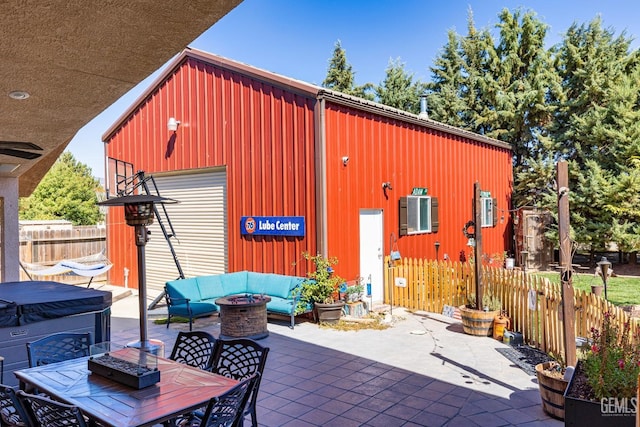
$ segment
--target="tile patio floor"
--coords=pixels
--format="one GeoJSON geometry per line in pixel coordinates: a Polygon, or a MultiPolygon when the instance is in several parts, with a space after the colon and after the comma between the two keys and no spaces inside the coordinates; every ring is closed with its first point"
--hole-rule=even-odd
{"type": "MultiPolygon", "coordinates": [[[[542,410],[536,381],[495,350],[506,345],[492,339],[465,335],[457,321],[430,313],[412,313],[394,307],[391,327],[385,330],[366,330],[347,332],[321,328],[316,324],[302,320],[292,331],[288,326],[288,320],[269,319],[270,335],[259,343],[270,348],[258,402],[258,425],[271,427],[290,426],[382,426],[386,427],[403,426],[561,426],[562,422],[549,417],[542,410]]],[[[111,340],[120,344],[138,340],[138,302],[135,294],[113,303],[111,340]]],[[[149,338],[164,341],[166,355],[170,352],[178,330],[188,330],[188,324],[155,325],[151,320],[148,325],[149,338]]],[[[220,330],[217,316],[195,321],[194,329],[205,330],[218,337],[220,330]]],[[[148,313],[150,318],[165,317],[161,307],[148,313]]]]}

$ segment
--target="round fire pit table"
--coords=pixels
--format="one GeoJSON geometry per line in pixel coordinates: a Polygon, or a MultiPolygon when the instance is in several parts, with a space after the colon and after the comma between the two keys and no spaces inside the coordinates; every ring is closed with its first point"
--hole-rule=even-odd
{"type": "Polygon", "coordinates": [[[252,295],[234,295],[216,299],[215,302],[220,308],[221,331],[220,338],[248,338],[256,340],[266,338],[269,334],[267,327],[267,316],[266,303],[272,300],[270,297],[261,295],[252,295]]]}

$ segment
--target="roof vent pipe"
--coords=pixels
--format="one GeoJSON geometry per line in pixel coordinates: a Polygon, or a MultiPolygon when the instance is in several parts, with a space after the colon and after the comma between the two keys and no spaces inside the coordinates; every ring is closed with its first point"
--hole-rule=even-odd
{"type": "Polygon", "coordinates": [[[427,104],[427,96],[428,95],[424,94],[420,96],[420,112],[418,117],[422,119],[428,119],[427,104]]]}

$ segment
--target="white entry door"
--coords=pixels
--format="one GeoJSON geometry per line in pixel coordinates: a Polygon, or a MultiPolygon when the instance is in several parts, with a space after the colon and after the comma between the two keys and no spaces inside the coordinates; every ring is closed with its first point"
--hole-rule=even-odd
{"type": "Polygon", "coordinates": [[[360,237],[360,275],[365,285],[365,294],[367,282],[371,284],[371,300],[375,303],[383,303],[384,291],[383,263],[384,259],[383,234],[383,211],[380,209],[362,209],[360,212],[360,225],[359,229],[360,237]]]}

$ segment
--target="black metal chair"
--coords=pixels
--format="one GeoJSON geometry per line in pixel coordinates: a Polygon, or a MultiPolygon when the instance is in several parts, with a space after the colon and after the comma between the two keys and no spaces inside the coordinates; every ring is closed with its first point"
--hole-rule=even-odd
{"type": "Polygon", "coordinates": [[[90,332],[85,333],[56,333],[26,344],[29,364],[32,367],[73,359],[90,355],[90,347],[93,343],[90,332]]]}
{"type": "Polygon", "coordinates": [[[192,417],[187,422],[179,424],[182,427],[190,426],[207,427],[240,427],[244,418],[243,409],[246,405],[252,391],[259,378],[260,374],[256,373],[238,384],[233,388],[219,397],[215,397],[210,400],[202,417],[192,417]]]}
{"type": "Polygon", "coordinates": [[[38,427],[87,427],[87,423],[78,407],[61,403],[40,395],[29,394],[21,390],[16,393],[19,401],[21,402],[24,408],[31,425],[38,427]]]}
{"type": "Polygon", "coordinates": [[[221,339],[217,340],[214,350],[212,372],[238,380],[244,380],[251,377],[257,373],[259,374],[255,379],[255,383],[250,392],[250,395],[243,411],[243,415],[251,415],[252,426],[257,427],[257,422],[256,405],[261,379],[269,350],[269,348],[262,346],[253,340],[244,338],[236,339],[221,339]]]}
{"type": "Polygon", "coordinates": [[[179,331],[169,359],[194,367],[196,367],[207,371],[211,371],[213,360],[213,353],[216,340],[211,334],[203,331],[193,331],[187,332],[179,331]]]}
{"type": "Polygon", "coordinates": [[[0,426],[15,427],[22,427],[27,426],[26,420],[28,420],[27,415],[21,403],[16,394],[16,390],[12,387],[0,383],[0,426]]]}

